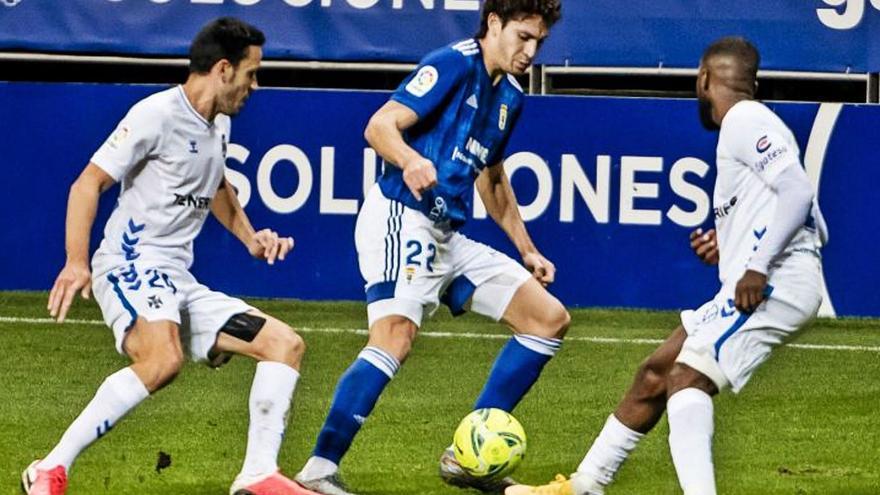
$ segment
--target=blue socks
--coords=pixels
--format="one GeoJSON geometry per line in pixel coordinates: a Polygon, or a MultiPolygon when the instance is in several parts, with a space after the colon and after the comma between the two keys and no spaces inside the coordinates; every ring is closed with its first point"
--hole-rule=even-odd
{"type": "Polygon", "coordinates": [[[400,364],[393,356],[376,347],[366,347],[339,380],[330,410],[318,438],[312,455],[326,459],[338,465],[342,458],[349,449],[355,436],[373,409],[382,391],[398,371],[400,364]]]}
{"type": "Polygon", "coordinates": [[[497,408],[509,412],[516,406],[533,385],[539,376],[543,368],[561,347],[562,339],[550,339],[527,335],[517,335],[509,340],[496,359],[487,381],[475,405],[475,409],[486,408],[497,408]]]}
{"type": "MultiPolygon", "coordinates": [[[[362,425],[373,409],[381,393],[400,368],[400,363],[391,355],[376,347],[366,347],[339,380],[330,410],[318,438],[312,455],[330,461],[337,465],[348,450],[362,425]]],[[[482,392],[475,405],[475,409],[491,407],[498,408],[509,412],[516,406],[538,378],[543,368],[561,347],[561,339],[549,339],[526,335],[517,335],[510,339],[497,358],[482,392]]]]}

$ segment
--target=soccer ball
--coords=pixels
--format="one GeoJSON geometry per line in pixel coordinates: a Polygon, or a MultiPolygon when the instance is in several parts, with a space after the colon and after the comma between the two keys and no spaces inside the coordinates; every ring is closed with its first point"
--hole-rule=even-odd
{"type": "Polygon", "coordinates": [[[526,437],[523,427],[513,416],[502,410],[494,408],[486,408],[473,411],[462,420],[455,432],[453,442],[454,455],[463,470],[474,477],[501,478],[513,472],[523,459],[526,451],[526,437]]]}

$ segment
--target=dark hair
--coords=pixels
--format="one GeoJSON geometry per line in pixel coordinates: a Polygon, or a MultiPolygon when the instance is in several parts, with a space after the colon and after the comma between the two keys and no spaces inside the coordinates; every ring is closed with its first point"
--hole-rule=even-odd
{"type": "Polygon", "coordinates": [[[745,38],[736,36],[722,38],[712,43],[704,52],[702,59],[704,63],[717,56],[730,56],[736,59],[739,64],[742,75],[749,78],[753,81],[757,79],[757,73],[760,63],[760,56],[756,47],[745,38]]]}
{"type": "Polygon", "coordinates": [[[481,39],[488,34],[488,18],[491,13],[497,14],[502,21],[502,25],[506,25],[511,20],[518,20],[533,15],[541,16],[547,28],[551,28],[561,17],[561,5],[560,0],[486,0],[482,8],[480,29],[475,37],[481,39]]]}
{"type": "Polygon", "coordinates": [[[189,69],[190,73],[207,73],[219,61],[226,58],[233,66],[237,66],[246,56],[248,47],[253,46],[262,46],[265,42],[265,35],[257,28],[236,18],[230,17],[221,17],[209,23],[201,29],[192,42],[189,53],[190,58],[189,69]]]}

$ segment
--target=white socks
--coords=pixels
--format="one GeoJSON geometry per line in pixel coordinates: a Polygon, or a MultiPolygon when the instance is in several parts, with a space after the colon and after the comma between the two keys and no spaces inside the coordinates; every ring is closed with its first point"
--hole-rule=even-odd
{"type": "Polygon", "coordinates": [[[610,484],[622,464],[636,447],[638,443],[645,435],[629,428],[623,424],[612,414],[608,418],[602,430],[578,468],[572,479],[573,487],[576,494],[602,495],[604,487],[610,484]]]}
{"type": "Polygon", "coordinates": [[[330,460],[321,457],[313,456],[310,457],[305,465],[297,476],[297,479],[312,480],[323,478],[332,475],[338,471],[338,465],[330,460]]]}
{"type": "Polygon", "coordinates": [[[711,397],[704,392],[695,388],[687,388],[675,393],[667,401],[667,412],[670,431],[669,442],[672,457],[681,487],[685,495],[715,495],[716,491],[712,453],[712,439],[714,431],[713,404],[711,397]]]}
{"type": "Polygon", "coordinates": [[[68,472],[78,454],[94,441],[106,434],[123,416],[149,396],[147,389],[131,368],[127,367],[107,377],[98,389],[93,398],[81,413],[68,428],[57,445],[37,466],[41,469],[50,469],[62,464],[68,472]]]}
{"type": "Polygon", "coordinates": [[[246,454],[241,475],[255,477],[271,474],[278,470],[277,459],[284,433],[293,393],[300,375],[296,370],[283,363],[263,361],[257,364],[249,398],[250,421],[246,454]]]}

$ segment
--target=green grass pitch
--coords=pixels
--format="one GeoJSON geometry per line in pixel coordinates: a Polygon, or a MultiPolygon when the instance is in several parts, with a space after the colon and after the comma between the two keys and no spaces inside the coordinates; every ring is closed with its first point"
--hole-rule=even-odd
{"type": "MultiPolygon", "coordinates": [[[[739,396],[725,393],[716,402],[715,460],[720,493],[728,495],[861,495],[880,494],[880,322],[873,320],[819,320],[802,332],[795,345],[779,349],[739,396]]],[[[69,494],[224,494],[241,465],[247,430],[247,399],[254,363],[238,357],[219,371],[189,363],[177,381],[144,403],[83,454],[72,469],[69,494]],[[160,451],[171,456],[170,467],[156,471],[160,451]]],[[[478,317],[453,318],[442,311],[425,326],[406,365],[386,391],[342,465],[342,473],[352,489],[359,494],[468,494],[442,484],[436,473],[438,456],[450,441],[455,425],[469,411],[508,330],[478,317]]],[[[17,494],[20,471],[33,459],[46,453],[90,398],[104,377],[128,362],[114,352],[111,332],[90,320],[101,319],[95,303],[77,301],[71,317],[85,322],[60,325],[38,320],[45,317],[45,293],[0,293],[0,486],[0,495],[17,494]]],[[[627,386],[637,365],[657,345],[632,339],[663,339],[677,323],[676,313],[614,310],[574,310],[568,342],[515,412],[528,433],[528,453],[516,476],[527,482],[548,481],[556,472],[572,472],[627,386]],[[623,340],[600,342],[596,336],[623,340]]],[[[335,382],[366,342],[364,336],[350,330],[365,327],[364,304],[287,301],[253,301],[258,307],[302,329],[308,348],[279,462],[290,476],[305,462],[331,399],[335,382]]],[[[665,419],[644,441],[624,467],[608,495],[662,495],[679,493],[667,446],[665,419]]]]}

